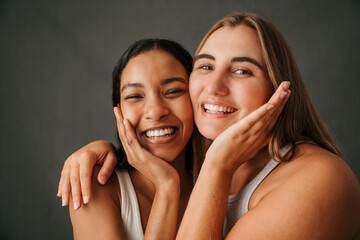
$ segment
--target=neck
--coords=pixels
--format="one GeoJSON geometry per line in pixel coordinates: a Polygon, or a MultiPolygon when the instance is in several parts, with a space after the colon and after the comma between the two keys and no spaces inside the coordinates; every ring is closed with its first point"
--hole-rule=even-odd
{"type": "Polygon", "coordinates": [[[238,192],[250,182],[265,166],[269,161],[270,159],[268,151],[268,147],[267,146],[263,148],[255,155],[255,156],[246,162],[241,165],[235,172],[232,179],[232,182],[230,190],[230,194],[234,194],[238,192]]]}

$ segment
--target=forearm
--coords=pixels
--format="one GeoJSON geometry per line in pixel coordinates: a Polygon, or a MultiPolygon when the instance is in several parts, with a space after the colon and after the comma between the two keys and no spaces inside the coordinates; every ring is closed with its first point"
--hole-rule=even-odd
{"type": "Polygon", "coordinates": [[[232,174],[227,174],[222,170],[213,168],[210,164],[206,164],[206,161],[205,161],[192,193],[186,210],[177,235],[177,239],[222,239],[222,232],[226,209],[232,174]]]}
{"type": "Polygon", "coordinates": [[[159,239],[175,239],[176,231],[177,230],[178,212],[179,203],[180,187],[179,180],[177,183],[171,184],[161,189],[157,189],[153,202],[150,214],[145,232],[144,239],[152,239],[150,240],[159,239]]]}

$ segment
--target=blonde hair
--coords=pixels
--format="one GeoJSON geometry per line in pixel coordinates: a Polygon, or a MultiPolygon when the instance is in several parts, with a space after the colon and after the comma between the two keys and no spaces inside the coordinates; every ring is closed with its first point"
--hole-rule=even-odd
{"type": "Polygon", "coordinates": [[[195,56],[199,53],[207,40],[215,31],[222,27],[235,27],[239,25],[244,25],[254,29],[259,40],[266,69],[273,91],[284,81],[289,81],[292,92],[288,100],[273,129],[268,147],[269,151],[271,157],[277,156],[280,161],[289,161],[295,154],[295,143],[302,141],[308,141],[328,150],[341,157],[342,153],[315,109],[307,92],[301,77],[296,63],[290,48],[283,37],[273,25],[265,18],[253,13],[245,13],[243,14],[235,12],[221,19],[210,29],[201,42],[196,51],[195,56]],[[283,157],[279,153],[280,148],[289,143],[292,145],[291,151],[283,157]]]}

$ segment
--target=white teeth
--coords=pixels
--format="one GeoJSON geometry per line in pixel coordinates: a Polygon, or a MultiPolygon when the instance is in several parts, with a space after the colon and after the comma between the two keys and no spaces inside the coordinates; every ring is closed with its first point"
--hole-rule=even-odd
{"type": "Polygon", "coordinates": [[[172,134],[174,132],[174,128],[169,128],[171,127],[167,128],[166,128],[158,130],[154,130],[146,131],[146,133],[145,133],[147,137],[151,138],[152,137],[161,137],[163,136],[172,134]]]}
{"type": "Polygon", "coordinates": [[[215,105],[208,104],[204,104],[204,108],[206,112],[213,113],[223,114],[227,113],[231,113],[235,111],[237,109],[229,107],[228,108],[226,107],[215,105]]]}

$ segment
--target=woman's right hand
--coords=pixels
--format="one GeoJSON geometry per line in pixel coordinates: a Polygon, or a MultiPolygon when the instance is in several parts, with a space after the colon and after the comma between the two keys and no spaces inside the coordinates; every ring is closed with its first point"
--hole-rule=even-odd
{"type": "Polygon", "coordinates": [[[121,111],[119,107],[114,107],[114,111],[116,119],[119,136],[120,139],[128,160],[129,164],[148,178],[154,185],[157,191],[160,187],[164,187],[166,183],[173,184],[179,183],[179,177],[176,169],[167,162],[155,156],[141,146],[129,121],[124,119],[121,111]]]}
{"type": "Polygon", "coordinates": [[[95,164],[102,165],[102,167],[97,177],[100,184],[105,184],[113,171],[117,162],[115,152],[112,143],[107,141],[99,140],[90,143],[75,152],[69,157],[66,160],[63,167],[58,188],[58,196],[62,198],[62,206],[69,205],[70,195],[71,193],[75,210],[81,206],[81,201],[85,204],[89,202],[91,197],[91,178],[93,170],[95,164]]]}

